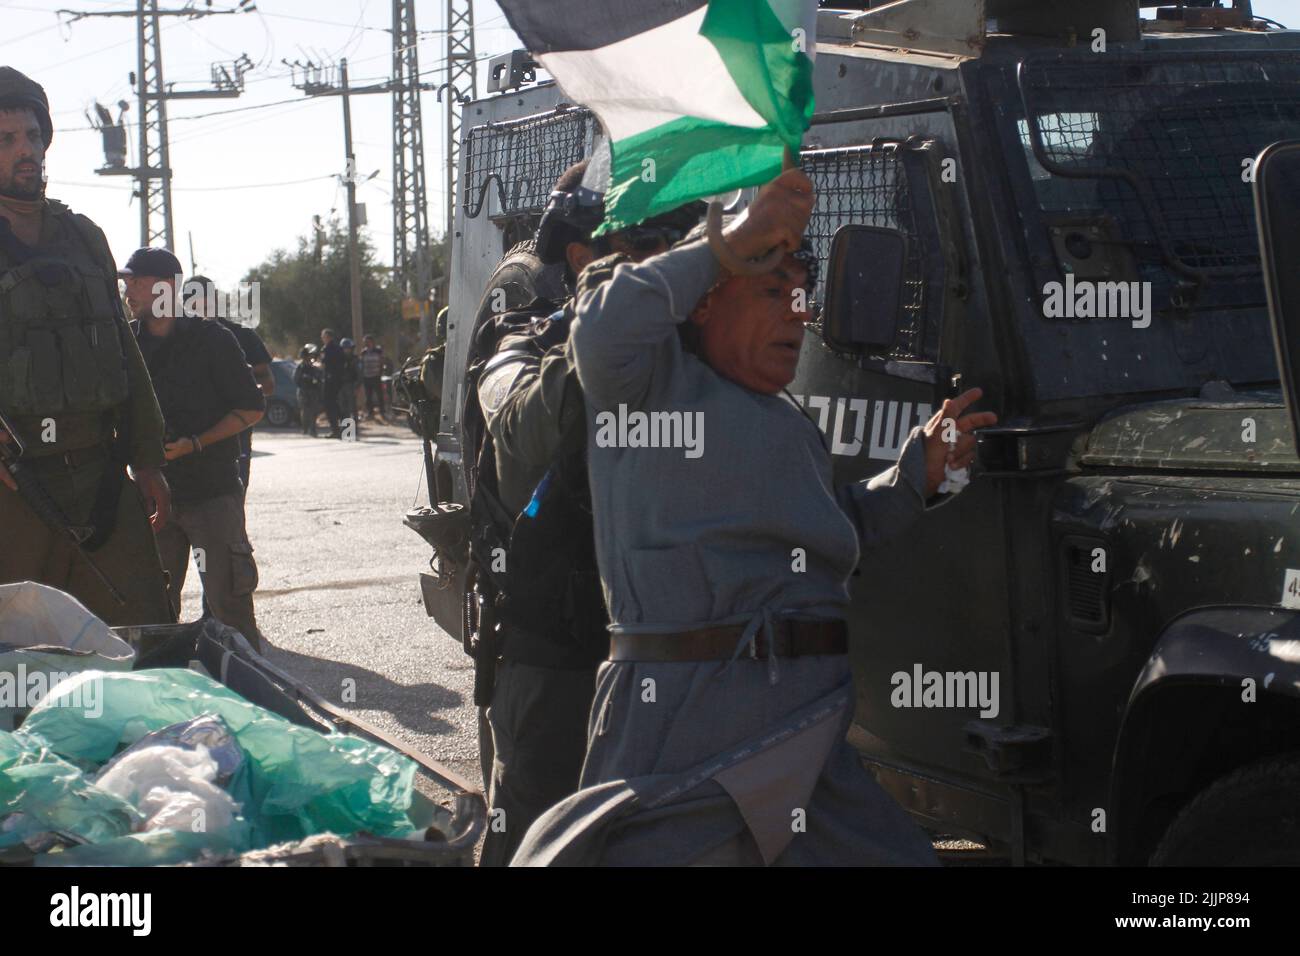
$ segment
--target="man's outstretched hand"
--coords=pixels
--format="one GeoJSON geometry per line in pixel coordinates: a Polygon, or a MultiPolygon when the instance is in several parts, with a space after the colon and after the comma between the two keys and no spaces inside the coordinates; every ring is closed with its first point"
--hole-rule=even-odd
{"type": "Polygon", "coordinates": [[[976,450],[976,438],[972,433],[974,429],[995,425],[998,419],[994,412],[965,413],[967,409],[982,397],[982,388],[973,388],[956,397],[945,400],[941,408],[924,427],[926,467],[926,498],[933,496],[945,477],[945,466],[957,471],[968,466],[974,461],[976,450]],[[955,438],[951,445],[946,438],[955,438]]]}

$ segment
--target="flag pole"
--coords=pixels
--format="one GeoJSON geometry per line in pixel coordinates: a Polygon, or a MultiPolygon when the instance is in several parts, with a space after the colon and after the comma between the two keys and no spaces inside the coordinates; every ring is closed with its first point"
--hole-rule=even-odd
{"type": "MultiPolygon", "coordinates": [[[[710,199],[708,206],[706,224],[706,237],[710,248],[724,269],[735,275],[759,275],[770,271],[776,267],[785,255],[784,249],[772,249],[759,260],[747,260],[735,253],[722,235],[723,206],[719,199],[710,199]]],[[[796,167],[797,162],[793,152],[787,144],[783,156],[783,172],[796,167]]]]}

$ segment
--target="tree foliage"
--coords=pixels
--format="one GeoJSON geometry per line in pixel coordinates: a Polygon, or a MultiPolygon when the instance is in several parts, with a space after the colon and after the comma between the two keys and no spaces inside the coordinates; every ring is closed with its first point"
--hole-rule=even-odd
{"type": "MultiPolygon", "coordinates": [[[[295,358],[302,343],[320,343],[320,330],[331,327],[339,338],[352,336],[347,226],[336,217],[321,224],[317,234],[299,237],[296,250],[277,249],[260,264],[249,270],[244,281],[259,283],[261,320],[258,330],[268,347],[283,356],[295,358]]],[[[400,323],[400,294],[390,281],[387,268],[376,262],[374,249],[363,230],[359,237],[363,324],[366,332],[393,348],[400,323]]]]}

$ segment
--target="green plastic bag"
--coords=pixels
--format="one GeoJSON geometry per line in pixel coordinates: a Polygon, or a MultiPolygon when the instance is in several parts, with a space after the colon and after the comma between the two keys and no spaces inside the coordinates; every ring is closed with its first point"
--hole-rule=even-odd
{"type": "Polygon", "coordinates": [[[298,725],[249,702],[209,678],[185,669],[151,669],[128,673],[87,671],[60,684],[56,692],[35,707],[15,736],[36,746],[43,744],[67,760],[87,766],[105,763],[121,746],[130,745],[148,733],[209,712],[222,718],[247,756],[246,769],[230,785],[231,796],[242,804],[242,815],[249,824],[251,849],[325,832],[346,836],[362,831],[388,837],[412,837],[418,834],[407,813],[411,803],[415,764],[404,755],[353,736],[336,733],[325,734],[298,725]],[[90,719],[82,709],[60,704],[77,691],[77,681],[98,680],[102,714],[90,719]]]}
{"type": "Polygon", "coordinates": [[[33,741],[21,739],[8,732],[0,731],[0,847],[13,846],[36,834],[52,831],[69,833],[92,843],[104,842],[128,834],[143,821],[142,815],[130,803],[96,787],[76,768],[33,741]]]}

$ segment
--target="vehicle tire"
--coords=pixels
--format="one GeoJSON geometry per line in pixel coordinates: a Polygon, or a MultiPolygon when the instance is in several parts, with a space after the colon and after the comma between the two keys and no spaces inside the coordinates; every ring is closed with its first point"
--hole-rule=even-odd
{"type": "Polygon", "coordinates": [[[274,427],[288,427],[292,424],[295,417],[292,407],[284,400],[271,399],[267,404],[265,417],[268,424],[274,427]]]}
{"type": "Polygon", "coordinates": [[[1290,754],[1253,763],[1218,779],[1190,801],[1169,826],[1150,860],[1151,866],[1263,866],[1300,864],[1300,809],[1295,800],[1300,788],[1300,754],[1290,754]]]}

